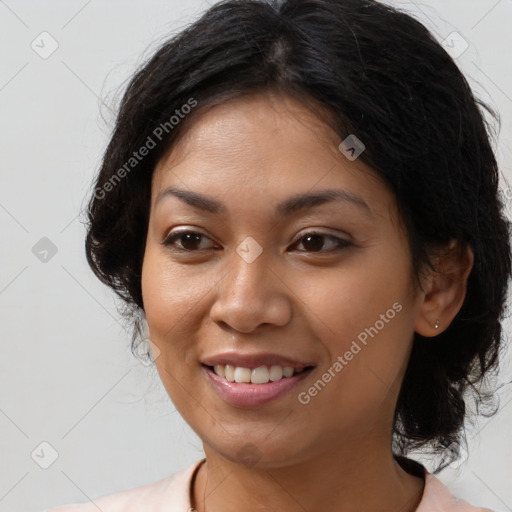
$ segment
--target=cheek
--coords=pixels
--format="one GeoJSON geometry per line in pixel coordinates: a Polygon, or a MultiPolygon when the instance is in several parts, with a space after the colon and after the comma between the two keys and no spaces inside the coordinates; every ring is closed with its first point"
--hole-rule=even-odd
{"type": "Polygon", "coordinates": [[[392,320],[384,324],[388,332],[390,323],[395,324],[395,316],[405,316],[403,312],[398,315],[398,306],[393,309],[393,304],[398,303],[404,308],[410,300],[408,293],[407,269],[404,261],[401,266],[397,258],[393,259],[396,263],[391,269],[385,256],[370,257],[368,253],[368,257],[359,259],[353,264],[321,272],[315,270],[308,274],[302,274],[300,280],[294,279],[301,284],[293,287],[295,294],[300,297],[305,316],[313,323],[318,338],[328,340],[328,344],[339,352],[357,335],[378,322],[381,328],[380,316],[385,315],[385,320],[392,320]]]}
{"type": "Polygon", "coordinates": [[[324,398],[327,410],[333,402],[345,405],[338,410],[344,411],[351,410],[363,414],[367,407],[376,407],[392,390],[397,394],[400,383],[399,377],[405,367],[413,336],[414,314],[413,299],[409,291],[409,268],[404,257],[394,257],[392,266],[387,263],[387,257],[377,258],[325,278],[310,284],[308,295],[304,302],[309,311],[307,315],[314,335],[324,346],[329,356],[317,377],[329,380],[324,398]]]}
{"type": "Polygon", "coordinates": [[[161,350],[155,361],[156,368],[169,397],[186,421],[191,422],[195,414],[196,402],[193,397],[197,395],[188,383],[192,382],[191,375],[197,364],[197,358],[194,335],[189,326],[199,325],[200,305],[206,294],[206,281],[192,278],[176,265],[171,265],[160,248],[148,247],[144,257],[141,280],[144,307],[151,340],[161,350]]]}
{"type": "Polygon", "coordinates": [[[189,331],[191,325],[198,325],[198,320],[202,307],[202,303],[206,298],[211,287],[204,275],[195,276],[188,270],[170,262],[161,252],[161,248],[147,248],[143,263],[141,283],[144,307],[152,341],[158,346],[165,360],[171,362],[180,359],[188,359],[190,350],[193,346],[193,339],[189,331]]]}
{"type": "Polygon", "coordinates": [[[319,368],[315,378],[298,391],[306,394],[301,396],[301,403],[311,400],[305,407],[315,411],[314,416],[329,424],[334,439],[339,438],[340,428],[349,432],[353,431],[353,426],[358,425],[363,430],[375,422],[381,422],[385,426],[394,409],[394,400],[398,396],[410,346],[408,322],[406,318],[401,316],[405,310],[384,309],[384,317],[388,322],[377,317],[371,321],[356,321],[350,317],[350,324],[339,319],[338,334],[321,341],[328,345],[329,360],[319,368]]]}
{"type": "Polygon", "coordinates": [[[192,308],[212,285],[208,286],[208,280],[204,271],[199,270],[201,266],[189,265],[173,261],[165,249],[154,241],[149,241],[145,253],[143,262],[141,284],[144,303],[146,309],[172,316],[180,317],[183,311],[192,308]]]}

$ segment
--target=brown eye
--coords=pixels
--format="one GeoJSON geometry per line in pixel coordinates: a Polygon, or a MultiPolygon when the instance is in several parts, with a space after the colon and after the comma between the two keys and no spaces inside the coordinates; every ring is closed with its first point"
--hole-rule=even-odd
{"type": "Polygon", "coordinates": [[[304,235],[298,240],[298,245],[302,244],[306,250],[298,252],[326,252],[338,250],[351,246],[352,244],[345,240],[329,234],[316,232],[311,232],[304,235]],[[322,250],[325,244],[325,239],[327,239],[335,243],[328,244],[332,248],[322,250]]]}
{"type": "Polygon", "coordinates": [[[175,250],[193,252],[203,250],[206,248],[204,247],[200,247],[202,237],[203,238],[209,240],[206,236],[201,233],[190,231],[172,232],[163,242],[163,245],[168,246],[175,250]]]}

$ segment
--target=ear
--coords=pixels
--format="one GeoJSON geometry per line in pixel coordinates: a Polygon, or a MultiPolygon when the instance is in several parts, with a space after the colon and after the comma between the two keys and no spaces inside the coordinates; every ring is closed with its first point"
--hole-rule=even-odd
{"type": "Polygon", "coordinates": [[[461,308],[465,298],[468,278],[473,267],[474,257],[472,249],[453,239],[449,245],[433,257],[433,269],[429,269],[427,274],[422,280],[421,302],[415,324],[415,331],[422,336],[431,337],[438,335],[448,327],[461,308]]]}

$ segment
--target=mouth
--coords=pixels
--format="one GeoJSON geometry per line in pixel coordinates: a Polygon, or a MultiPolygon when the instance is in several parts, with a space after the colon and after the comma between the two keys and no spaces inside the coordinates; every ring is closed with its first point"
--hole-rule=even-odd
{"type": "Polygon", "coordinates": [[[218,376],[225,379],[229,382],[259,384],[265,384],[282,380],[312,369],[314,366],[310,366],[295,368],[292,366],[270,365],[271,366],[263,365],[253,368],[243,367],[226,364],[227,365],[217,364],[219,365],[206,366],[209,370],[213,372],[218,376]]]}
{"type": "Polygon", "coordinates": [[[255,408],[274,401],[287,395],[303,380],[309,376],[315,367],[311,365],[307,366],[301,364],[297,367],[276,365],[261,365],[254,367],[242,367],[226,364],[207,365],[201,364],[209,382],[221,399],[230,405],[242,408],[255,408]]]}

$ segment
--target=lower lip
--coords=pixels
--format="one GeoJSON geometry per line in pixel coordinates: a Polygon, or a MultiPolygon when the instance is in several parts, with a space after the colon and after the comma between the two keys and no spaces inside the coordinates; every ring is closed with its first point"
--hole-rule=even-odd
{"type": "Polygon", "coordinates": [[[207,367],[203,365],[203,369],[212,383],[215,389],[224,401],[231,405],[238,407],[255,407],[263,405],[276,400],[292,390],[298,383],[309,375],[312,369],[305,370],[290,377],[283,378],[277,381],[270,381],[264,384],[238,383],[229,381],[219,376],[207,367]]]}

